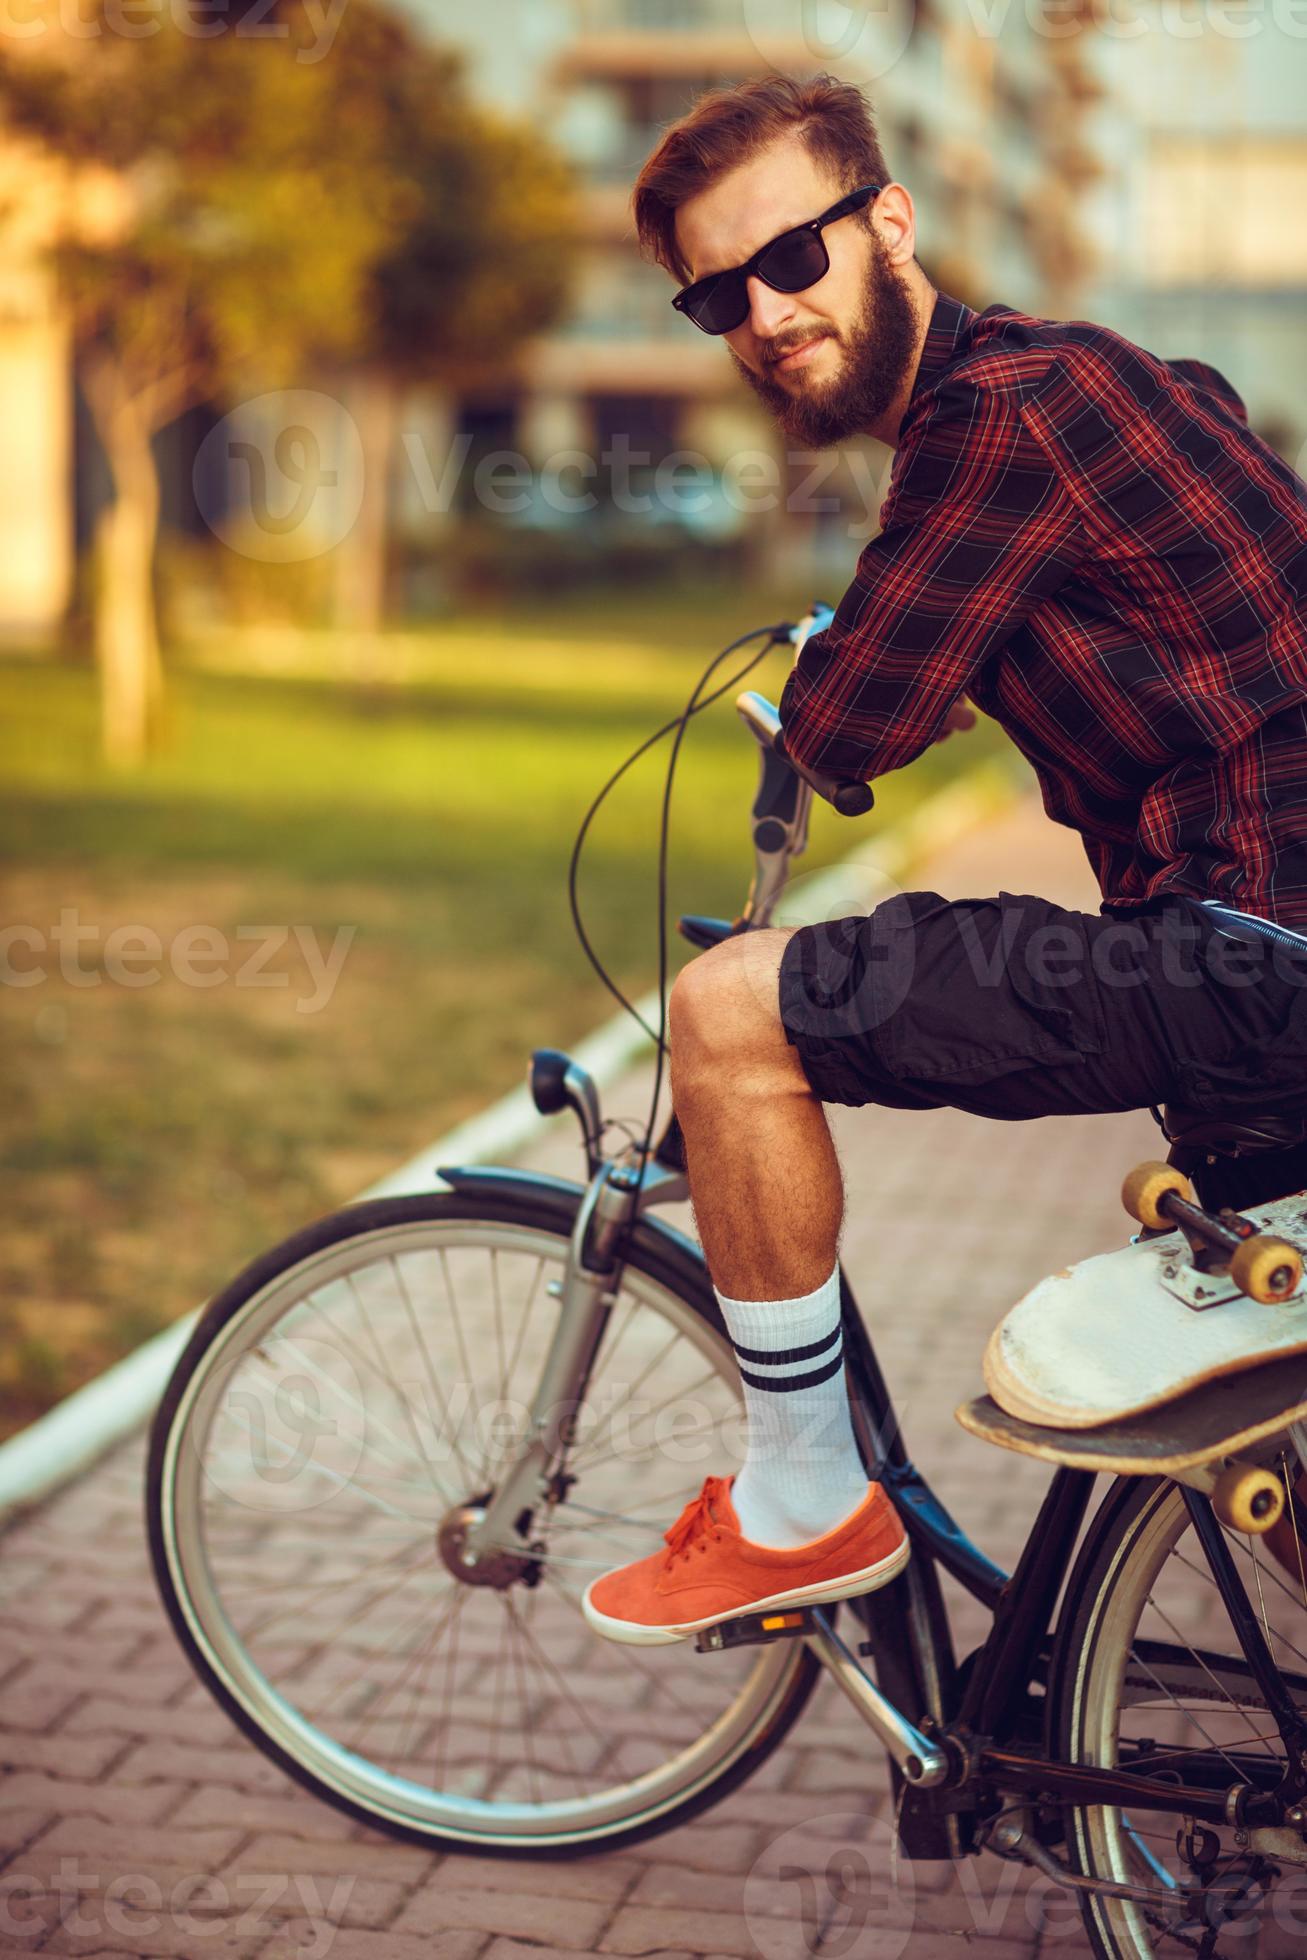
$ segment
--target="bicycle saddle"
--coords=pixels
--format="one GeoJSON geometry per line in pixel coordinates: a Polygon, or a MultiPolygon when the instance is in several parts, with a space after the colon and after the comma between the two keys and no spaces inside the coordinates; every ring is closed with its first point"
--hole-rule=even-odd
{"type": "Polygon", "coordinates": [[[1237,1157],[1261,1151],[1290,1148],[1307,1141],[1307,1112],[1301,1117],[1269,1116],[1238,1120],[1224,1117],[1177,1103],[1167,1103],[1154,1113],[1169,1142],[1175,1145],[1196,1148],[1219,1155],[1237,1157]]]}

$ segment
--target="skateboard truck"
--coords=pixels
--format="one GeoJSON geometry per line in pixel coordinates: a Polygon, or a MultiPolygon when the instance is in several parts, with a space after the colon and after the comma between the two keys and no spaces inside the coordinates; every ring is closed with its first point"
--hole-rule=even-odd
{"type": "Polygon", "coordinates": [[[815,1623],[807,1609],[791,1608],[746,1615],[703,1629],[696,1636],[695,1645],[698,1652],[716,1652],[745,1645],[768,1644],[774,1641],[806,1635],[815,1631],[815,1623]]]}
{"type": "Polygon", "coordinates": [[[1196,1204],[1188,1179],[1173,1166],[1150,1160],[1129,1172],[1122,1186],[1122,1205],[1143,1225],[1155,1233],[1178,1227],[1188,1244],[1190,1262],[1177,1255],[1164,1261],[1161,1270],[1162,1284],[1195,1312],[1244,1296],[1268,1305],[1291,1302],[1300,1287],[1304,1269],[1302,1253],[1288,1241],[1261,1231],[1253,1221],[1225,1206],[1215,1215],[1196,1204]]]}

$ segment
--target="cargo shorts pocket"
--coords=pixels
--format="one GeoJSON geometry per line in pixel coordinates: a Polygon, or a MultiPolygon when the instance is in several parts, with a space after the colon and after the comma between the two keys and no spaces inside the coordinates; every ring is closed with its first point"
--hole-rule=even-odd
{"type": "Polygon", "coordinates": [[[977,1085],[1025,1068],[1072,1065],[1102,1051],[1106,1040],[1103,1004],[1092,958],[1091,928],[1097,921],[1035,896],[1000,892],[995,899],[949,901],[934,893],[902,893],[878,907],[872,919],[872,945],[884,1012],[876,1036],[885,1065],[900,1079],[977,1085]]]}
{"type": "Polygon", "coordinates": [[[1258,1004],[1258,1026],[1241,1042],[1236,1035],[1233,1047],[1223,1043],[1219,1057],[1197,1053],[1180,1054],[1175,1063],[1177,1099],[1209,1115],[1239,1118],[1307,1116],[1307,985],[1298,983],[1272,1006],[1264,993],[1258,1004]]]}

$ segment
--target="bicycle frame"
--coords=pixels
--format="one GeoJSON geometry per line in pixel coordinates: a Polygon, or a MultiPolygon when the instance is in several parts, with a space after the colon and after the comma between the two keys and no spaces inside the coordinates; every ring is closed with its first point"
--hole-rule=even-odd
{"type": "MultiPolygon", "coordinates": [[[[913,1461],[869,1332],[841,1265],[841,1311],[853,1423],[868,1476],[886,1484],[913,1544],[913,1558],[891,1585],[849,1602],[867,1637],[855,1656],[835,1631],[831,1610],[810,1609],[804,1638],[889,1749],[902,1846],[912,1857],[953,1857],[977,1847],[977,1828],[1013,1797],[1027,1804],[1105,1804],[1142,1812],[1182,1813],[1204,1823],[1276,1826],[1307,1793],[1307,1726],[1284,1687],[1205,1498],[1185,1489],[1196,1532],[1245,1657],[1249,1677],[1263,1693],[1283,1739],[1290,1770],[1272,1786],[1267,1758],[1238,1760],[1243,1782],[1174,1783],[1119,1767],[1103,1769],[1054,1761],[1047,1697],[1030,1691],[1049,1682],[1058,1609],[1097,1475],[1061,1466],[1054,1471],[1015,1571],[1009,1575],[967,1537],[913,1461]],[[942,1569],[988,1609],[993,1621],[983,1645],[959,1663],[940,1581],[942,1569]],[[875,1658],[874,1683],[858,1658],[875,1658]]],[[[675,1115],[648,1161],[605,1160],[598,1151],[598,1100],[592,1084],[563,1056],[552,1056],[557,1108],[569,1102],[580,1118],[591,1177],[577,1214],[555,1335],[532,1411],[527,1442],[466,1534],[471,1554],[503,1552],[520,1517],[531,1513],[565,1472],[574,1423],[621,1279],[622,1250],[630,1229],[670,1230],[645,1215],[654,1206],[689,1196],[675,1115]]],[[[735,923],[692,916],[679,921],[683,935],[702,948],[769,923],[793,858],[805,848],[813,783],[783,754],[775,712],[761,696],[745,694],[736,705],[761,746],[761,774],[753,809],[755,871],[745,909],[735,923]]],[[[478,1169],[442,1169],[441,1177],[455,1187],[528,1174],[478,1169]]],[[[793,630],[797,646],[830,617],[821,608],[793,630]]]]}

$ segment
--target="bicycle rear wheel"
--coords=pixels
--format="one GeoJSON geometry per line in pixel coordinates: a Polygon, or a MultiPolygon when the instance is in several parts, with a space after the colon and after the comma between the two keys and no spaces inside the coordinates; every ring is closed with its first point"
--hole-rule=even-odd
{"type": "Polygon", "coordinates": [[[538,1856],[613,1846],[682,1821],[747,1776],[781,1742],[812,1690],[818,1666],[802,1642],[700,1657],[689,1645],[647,1650],[600,1641],[583,1622],[578,1596],[596,1571],[656,1549],[661,1532],[710,1471],[739,1460],[739,1384],[701,1257],[687,1239],[646,1221],[638,1228],[587,1391],[587,1415],[569,1465],[574,1480],[542,1529],[547,1551],[532,1579],[512,1560],[496,1585],[460,1577],[457,1525],[462,1508],[484,1501],[520,1432],[557,1314],[549,1285],[561,1277],[581,1192],[507,1173],[489,1188],[359,1204],[319,1221],[252,1265],[207,1309],[168,1387],[151,1435],[147,1506],[154,1569],[172,1621],[202,1680],[258,1747],[321,1797],[376,1827],[422,1842],[538,1856]]]}
{"type": "MultiPolygon", "coordinates": [[[[1052,1747],[1063,1760],[1101,1767],[1126,1764],[1157,1780],[1182,1779],[1219,1794],[1244,1783],[1273,1790],[1285,1769],[1285,1750],[1239,1646],[1179,1489],[1167,1480],[1126,1479],[1113,1488],[1097,1515],[1068,1588],[1073,1614],[1059,1640],[1052,1687],[1052,1747]]],[[[1307,1841],[1293,1846],[1294,1833],[1239,1832],[1232,1826],[1205,1825],[1206,1839],[1189,1835],[1181,1812],[1127,1814],[1118,1807],[1068,1806],[1065,1814],[1070,1862],[1086,1877],[1146,1888],[1148,1901],[1091,1897],[1081,1904],[1086,1930],[1100,1960],[1148,1960],[1194,1952],[1204,1960],[1278,1960],[1307,1938],[1307,1841]],[[1207,1900],[1187,1895],[1201,1876],[1191,1854],[1199,1842],[1207,1900]]],[[[1307,1571],[1286,1572],[1254,1538],[1225,1535],[1292,1702],[1307,1709],[1307,1571]]]]}

